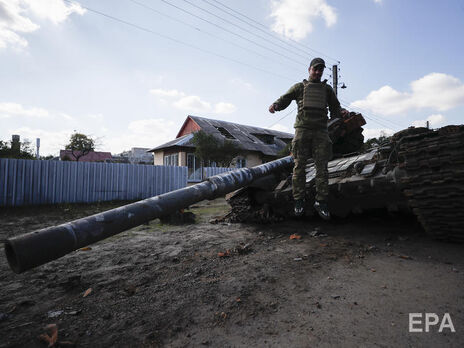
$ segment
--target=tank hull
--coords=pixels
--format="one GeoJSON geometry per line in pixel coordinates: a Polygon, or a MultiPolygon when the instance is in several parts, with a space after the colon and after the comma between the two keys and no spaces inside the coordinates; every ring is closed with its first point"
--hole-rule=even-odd
{"type": "MultiPolygon", "coordinates": [[[[386,144],[364,152],[340,157],[329,162],[329,208],[332,215],[343,218],[351,214],[377,209],[414,214],[426,232],[435,238],[460,242],[464,242],[464,126],[447,126],[434,131],[424,128],[411,128],[398,132],[386,144]]],[[[264,223],[282,220],[293,216],[293,203],[291,181],[291,170],[287,177],[271,189],[256,187],[241,190],[227,198],[233,210],[228,217],[230,221],[253,222],[264,223]]],[[[316,214],[313,208],[315,193],[315,165],[309,161],[306,168],[306,205],[305,213],[308,218],[316,214]]]]}

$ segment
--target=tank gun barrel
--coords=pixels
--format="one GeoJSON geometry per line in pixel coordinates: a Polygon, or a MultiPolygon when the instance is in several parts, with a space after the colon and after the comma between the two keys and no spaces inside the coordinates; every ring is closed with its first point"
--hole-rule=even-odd
{"type": "Polygon", "coordinates": [[[5,243],[5,251],[8,262],[12,270],[17,274],[59,258],[73,251],[112,236],[149,221],[174,212],[197,202],[207,199],[211,200],[248,185],[256,180],[292,167],[293,161],[291,155],[283,158],[250,168],[245,168],[213,176],[198,184],[173,191],[146,199],[101,213],[56,226],[50,227],[7,239],[5,243]]]}

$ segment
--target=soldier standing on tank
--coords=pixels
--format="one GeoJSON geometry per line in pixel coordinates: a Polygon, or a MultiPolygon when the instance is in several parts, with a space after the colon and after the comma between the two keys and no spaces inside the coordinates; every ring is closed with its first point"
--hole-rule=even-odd
{"type": "Polygon", "coordinates": [[[307,159],[313,157],[316,169],[316,176],[315,180],[316,192],[314,207],[320,216],[326,220],[331,219],[328,207],[328,196],[329,192],[328,179],[328,162],[332,156],[332,143],[328,135],[327,120],[327,107],[329,108],[331,119],[340,117],[340,104],[331,86],[326,84],[326,80],[320,81],[325,67],[324,59],[314,58],[311,62],[309,68],[309,79],[294,85],[283,95],[269,107],[269,112],[281,111],[288,107],[292,100],[295,100],[298,106],[298,111],[294,125],[295,135],[292,144],[292,154],[294,158],[294,166],[292,179],[293,195],[295,203],[295,215],[300,216],[304,214],[305,200],[305,170],[307,159]]]}

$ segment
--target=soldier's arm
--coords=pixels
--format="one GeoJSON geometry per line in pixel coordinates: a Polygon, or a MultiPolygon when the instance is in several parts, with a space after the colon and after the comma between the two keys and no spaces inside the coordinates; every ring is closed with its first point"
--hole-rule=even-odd
{"type": "Polygon", "coordinates": [[[327,85],[327,87],[328,99],[327,97],[330,114],[330,119],[340,118],[341,116],[341,108],[340,103],[333,89],[330,85],[327,85]]]}
{"type": "Polygon", "coordinates": [[[301,83],[296,83],[298,84],[293,85],[288,91],[274,102],[271,106],[271,108],[272,106],[274,111],[279,111],[283,110],[289,106],[292,101],[297,99],[298,91],[299,93],[299,88],[301,83]]]}

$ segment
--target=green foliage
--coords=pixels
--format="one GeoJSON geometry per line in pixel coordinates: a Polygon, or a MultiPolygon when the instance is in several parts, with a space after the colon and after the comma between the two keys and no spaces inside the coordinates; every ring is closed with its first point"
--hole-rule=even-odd
{"type": "Polygon", "coordinates": [[[194,135],[192,140],[196,147],[195,154],[204,164],[208,162],[216,162],[220,166],[225,167],[229,167],[233,159],[238,156],[242,152],[238,144],[232,141],[225,139],[224,141],[220,141],[212,135],[199,130],[194,135]]]}
{"type": "Polygon", "coordinates": [[[381,146],[383,143],[387,143],[392,138],[382,134],[377,138],[371,138],[366,141],[363,145],[363,150],[366,150],[375,147],[381,146]]]}
{"type": "Polygon", "coordinates": [[[66,150],[71,150],[73,156],[78,162],[81,157],[86,155],[90,152],[95,150],[95,141],[91,137],[81,133],[75,132],[70,137],[69,143],[65,147],[66,150]]]}
{"type": "Polygon", "coordinates": [[[31,146],[30,140],[24,139],[26,140],[20,143],[20,147],[16,149],[12,148],[11,142],[0,141],[0,158],[5,158],[28,159],[35,159],[34,151],[31,146]]]}
{"type": "Polygon", "coordinates": [[[292,142],[290,142],[286,144],[286,146],[277,153],[278,158],[286,157],[286,156],[290,155],[292,148],[292,142]]]}

